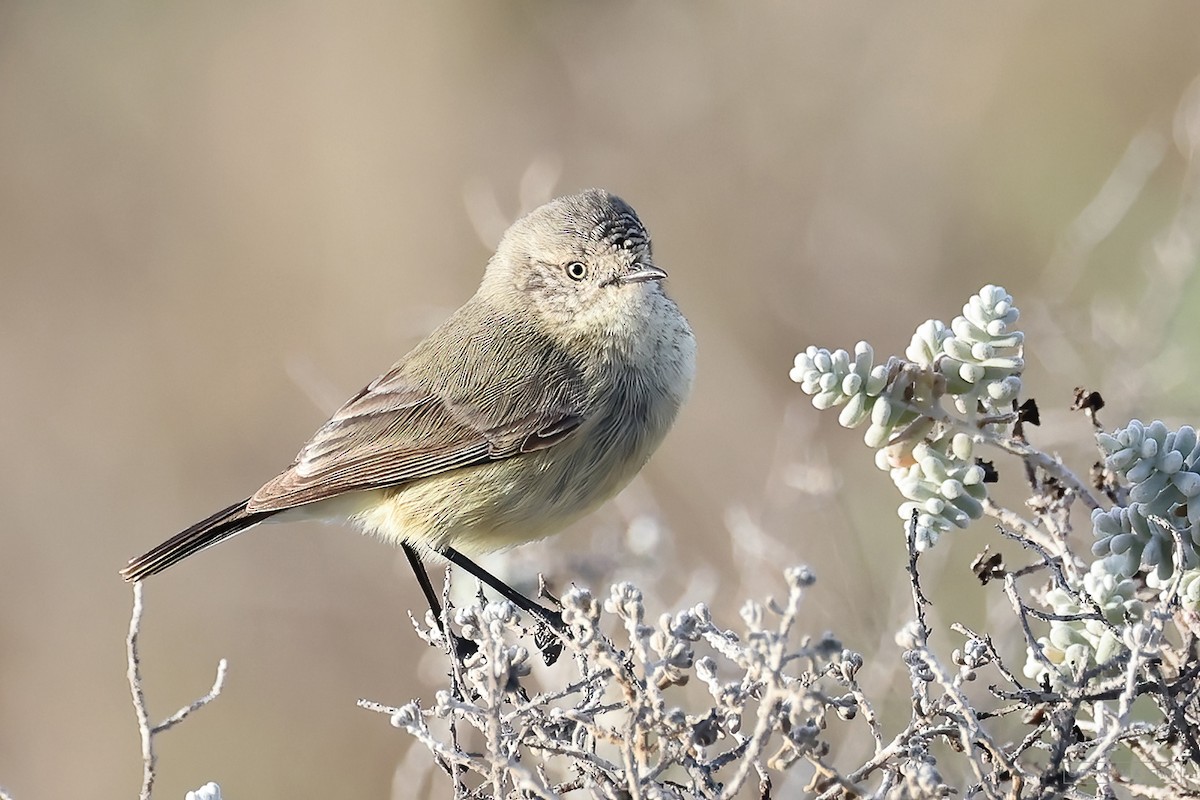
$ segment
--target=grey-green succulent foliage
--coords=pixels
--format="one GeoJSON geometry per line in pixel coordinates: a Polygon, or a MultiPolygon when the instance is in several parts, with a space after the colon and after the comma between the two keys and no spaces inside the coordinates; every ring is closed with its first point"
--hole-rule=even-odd
{"type": "Polygon", "coordinates": [[[1134,419],[1128,426],[1111,434],[1099,434],[1096,439],[1105,457],[1105,465],[1129,481],[1128,506],[1092,511],[1095,540],[1093,554],[1104,557],[1108,568],[1117,575],[1130,576],[1142,569],[1155,572],[1159,580],[1166,580],[1174,572],[1176,532],[1183,545],[1180,561],[1189,572],[1200,565],[1200,444],[1195,430],[1188,425],[1171,432],[1160,420],[1147,426],[1134,419]]]}
{"type": "MultiPolygon", "coordinates": [[[[867,424],[864,441],[876,450],[876,465],[887,470],[905,500],[897,510],[906,523],[917,512],[917,548],[929,548],[945,530],[964,527],[983,515],[987,496],[983,470],[974,459],[974,447],[981,441],[1009,433],[1021,388],[1023,335],[1013,328],[1020,313],[1002,287],[987,285],[972,297],[949,326],[932,319],[918,327],[902,359],[894,356],[877,365],[871,345],[860,341],[852,354],[811,347],[797,356],[791,375],[819,409],[841,407],[839,422],[847,428],[867,424]],[[942,405],[948,397],[954,410],[942,405]]],[[[1093,555],[1102,556],[1077,578],[1046,591],[1038,600],[1053,613],[1048,632],[1027,654],[1025,676],[1057,685],[1080,669],[1104,666],[1106,675],[1118,670],[1130,647],[1122,638],[1148,611],[1139,587],[1161,591],[1173,580],[1177,562],[1184,568],[1172,590],[1184,610],[1200,611],[1200,437],[1191,426],[1172,430],[1158,420],[1146,426],[1136,419],[1123,428],[1096,436],[1107,470],[1128,485],[1111,508],[1092,511],[1093,555]],[[1145,570],[1144,582],[1134,577],[1145,570]]]]}
{"type": "Polygon", "coordinates": [[[983,469],[973,460],[974,437],[965,430],[1007,427],[1013,420],[1013,405],[1021,390],[1023,333],[1012,328],[1020,315],[1011,297],[1002,287],[987,285],[972,297],[949,326],[933,319],[918,327],[905,353],[907,361],[893,356],[877,365],[872,347],[866,342],[857,343],[853,357],[844,350],[831,351],[811,346],[797,356],[791,374],[819,410],[842,405],[839,422],[850,429],[868,421],[864,442],[877,450],[876,465],[888,472],[906,500],[897,511],[906,522],[917,511],[917,545],[923,550],[933,545],[942,533],[954,527],[963,528],[982,515],[986,491],[983,469]],[[943,397],[950,398],[959,417],[954,418],[940,405],[943,397]]]}
{"type": "MultiPolygon", "coordinates": [[[[1054,686],[1080,668],[1108,664],[1126,648],[1119,637],[1130,620],[1140,620],[1146,615],[1146,604],[1137,597],[1138,582],[1110,571],[1103,561],[1096,561],[1082,578],[1079,594],[1074,595],[1059,586],[1051,589],[1042,596],[1042,603],[1060,617],[1087,617],[1082,619],[1050,620],[1048,636],[1038,639],[1042,657],[1029,651],[1024,671],[1026,676],[1040,681],[1046,679],[1054,686]]],[[[1119,671],[1120,665],[1113,664],[1109,673],[1119,671]]]]}

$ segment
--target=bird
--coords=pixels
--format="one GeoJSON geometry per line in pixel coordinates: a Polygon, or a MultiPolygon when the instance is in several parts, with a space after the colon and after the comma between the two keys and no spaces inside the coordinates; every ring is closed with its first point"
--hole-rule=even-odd
{"type": "Polygon", "coordinates": [[[604,189],[592,189],[551,200],[514,222],[502,237],[474,295],[406,355],[345,402],[303,446],[292,463],[247,497],[194,524],[129,562],[120,572],[126,581],[142,581],[196,553],[264,523],[303,519],[341,521],[403,548],[437,619],[441,610],[422,563],[436,555],[464,568],[517,604],[555,623],[555,616],[478,567],[469,557],[532,541],[557,532],[612,497],[636,475],[666,435],[691,391],[695,370],[695,338],[687,320],[662,286],[667,273],[654,263],[650,236],[632,206],[604,189]]]}

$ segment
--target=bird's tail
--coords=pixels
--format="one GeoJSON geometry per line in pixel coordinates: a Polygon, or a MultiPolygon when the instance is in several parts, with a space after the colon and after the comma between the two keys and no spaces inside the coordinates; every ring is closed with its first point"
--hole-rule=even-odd
{"type": "Polygon", "coordinates": [[[185,558],[201,550],[216,544],[264,520],[276,512],[247,512],[248,499],[232,505],[191,526],[144,554],[131,560],[120,573],[126,581],[139,581],[164,570],[185,558]]]}

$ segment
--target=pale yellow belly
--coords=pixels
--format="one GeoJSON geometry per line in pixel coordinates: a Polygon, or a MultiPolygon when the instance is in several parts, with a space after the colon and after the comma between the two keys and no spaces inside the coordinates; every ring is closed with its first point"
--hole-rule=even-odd
{"type": "Polygon", "coordinates": [[[636,441],[605,443],[602,452],[583,430],[580,442],[568,441],[553,448],[418,481],[395,489],[365,493],[356,512],[347,516],[365,531],[395,543],[405,542],[435,550],[447,545],[469,554],[489,552],[552,535],[618,493],[640,469],[661,435],[651,443],[638,436],[636,441]]]}

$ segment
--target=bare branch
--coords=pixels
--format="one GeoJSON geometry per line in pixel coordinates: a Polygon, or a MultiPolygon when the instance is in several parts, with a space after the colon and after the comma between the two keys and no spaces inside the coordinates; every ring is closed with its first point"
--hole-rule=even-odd
{"type": "Polygon", "coordinates": [[[133,604],[127,642],[127,674],[137,721],[142,753],[143,777],[138,800],[150,800],[156,776],[156,756],[154,745],[156,736],[182,722],[191,714],[216,699],[222,691],[228,663],[224,658],[219,661],[214,682],[208,693],[156,724],[151,725],[142,684],[141,666],[139,650],[139,634],[144,607],[143,598],[143,582],[133,583],[133,604]]]}

